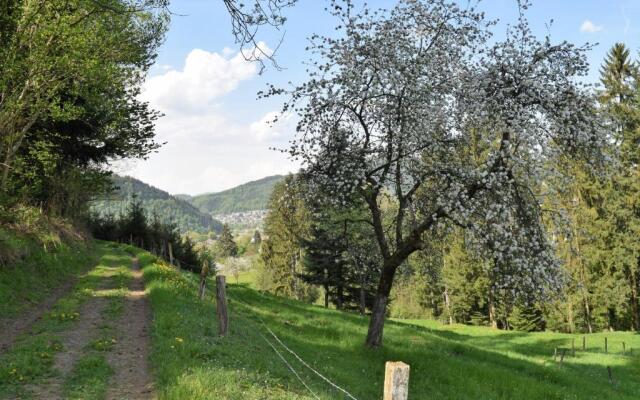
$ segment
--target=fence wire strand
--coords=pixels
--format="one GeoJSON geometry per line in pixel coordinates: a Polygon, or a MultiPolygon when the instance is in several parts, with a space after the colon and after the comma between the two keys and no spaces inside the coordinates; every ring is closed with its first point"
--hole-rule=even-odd
{"type": "MultiPolygon", "coordinates": [[[[359,400],[345,389],[337,385],[312,367],[292,350],[284,344],[274,332],[267,326],[262,318],[258,314],[256,316],[262,326],[270,333],[280,346],[281,346],[291,354],[302,364],[334,388],[343,393],[351,400],[359,400]]],[[[261,333],[257,332],[274,351],[304,386],[316,399],[320,400],[320,397],[310,388],[293,368],[290,364],[271,342],[261,333]]],[[[251,310],[251,305],[237,299],[233,301],[251,310]]],[[[256,325],[253,321],[243,316],[243,319],[256,325]]]]}
{"type": "Polygon", "coordinates": [[[284,357],[276,348],[262,333],[258,332],[258,333],[276,353],[285,364],[303,385],[312,395],[316,399],[321,400],[319,396],[310,388],[295,370],[284,357]]]}
{"type": "Polygon", "coordinates": [[[347,391],[341,387],[337,385],[323,375],[312,367],[307,363],[292,350],[285,345],[275,334],[271,329],[270,329],[263,323],[264,326],[267,330],[281,346],[294,356],[297,360],[329,384],[336,389],[340,391],[350,398],[350,399],[357,400],[357,399],[347,391]]]}

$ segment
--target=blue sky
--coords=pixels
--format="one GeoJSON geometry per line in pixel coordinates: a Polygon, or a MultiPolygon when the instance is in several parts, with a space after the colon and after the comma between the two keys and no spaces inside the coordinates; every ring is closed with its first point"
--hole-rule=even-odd
{"type": "MultiPolygon", "coordinates": [[[[335,21],[324,9],[329,0],[300,0],[296,7],[285,12],[288,18],[284,40],[277,54],[277,60],[285,69],[280,72],[269,66],[261,76],[257,72],[258,66],[245,62],[237,53],[237,47],[230,32],[230,22],[221,0],[173,0],[170,8],[174,15],[164,44],[161,49],[155,66],[150,71],[143,98],[166,114],[157,124],[158,141],[168,143],[146,161],[129,161],[116,164],[117,172],[134,176],[169,192],[195,194],[221,190],[268,175],[293,171],[298,167],[270,147],[284,147],[293,133],[294,117],[286,119],[277,126],[269,127],[265,122],[281,106],[277,99],[257,100],[255,94],[269,83],[302,82],[305,78],[306,38],[313,33],[332,34],[335,21]]],[[[538,36],[547,34],[547,24],[553,19],[550,33],[553,41],[567,40],[575,44],[599,43],[589,54],[591,70],[588,80],[598,82],[598,70],[607,51],[616,42],[625,42],[636,58],[640,49],[640,0],[534,0],[527,14],[532,28],[538,36]]],[[[508,22],[513,22],[517,15],[517,0],[485,0],[480,3],[488,18],[500,20],[494,30],[496,38],[501,38],[508,22]]],[[[387,8],[395,5],[395,0],[369,0],[370,6],[387,8]]],[[[279,34],[263,32],[261,38],[269,46],[275,46],[279,34]]]]}

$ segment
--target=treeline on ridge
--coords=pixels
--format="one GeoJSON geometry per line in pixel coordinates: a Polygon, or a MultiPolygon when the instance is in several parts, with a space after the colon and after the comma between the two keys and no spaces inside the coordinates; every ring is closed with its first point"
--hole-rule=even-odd
{"type": "Polygon", "coordinates": [[[183,269],[198,273],[202,271],[203,263],[207,263],[209,270],[213,271],[215,265],[213,259],[207,251],[198,251],[194,248],[194,244],[189,237],[181,234],[176,224],[171,222],[166,222],[160,219],[157,214],[153,214],[149,217],[143,206],[141,201],[134,198],[129,202],[125,213],[115,216],[110,214],[105,216],[95,215],[89,219],[89,227],[93,236],[98,239],[130,244],[147,250],[159,257],[183,269]]]}

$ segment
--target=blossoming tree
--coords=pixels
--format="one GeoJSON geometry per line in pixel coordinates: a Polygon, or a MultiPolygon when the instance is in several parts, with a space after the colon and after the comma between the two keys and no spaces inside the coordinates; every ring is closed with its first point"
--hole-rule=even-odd
{"type": "Polygon", "coordinates": [[[357,14],[350,2],[332,1],[331,7],[344,33],[336,38],[313,36],[308,81],[290,89],[271,87],[265,96],[287,95],[283,111],[299,114],[298,135],[287,152],[304,163],[303,173],[312,186],[331,195],[336,202],[348,202],[354,194],[363,197],[370,212],[366,220],[375,234],[382,265],[366,342],[367,346],[381,346],[385,314],[396,271],[412,252],[422,249],[425,236],[450,226],[462,227],[472,242],[501,272],[501,286],[514,292],[540,293],[557,288],[558,274],[551,243],[544,233],[541,204],[546,175],[556,173],[552,162],[560,157],[590,157],[596,154],[603,136],[590,90],[578,81],[588,70],[584,53],[589,49],[566,43],[552,44],[549,38],[539,40],[531,33],[524,15],[528,3],[520,3],[521,16],[501,41],[490,43],[492,23],[474,8],[462,8],[450,0],[401,0],[394,9],[374,11],[365,8],[357,14]],[[393,211],[392,219],[382,213],[393,211]]]}

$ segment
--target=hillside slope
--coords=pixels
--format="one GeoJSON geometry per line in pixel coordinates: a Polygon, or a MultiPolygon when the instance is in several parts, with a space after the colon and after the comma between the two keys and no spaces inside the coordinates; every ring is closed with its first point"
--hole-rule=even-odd
{"type": "MultiPolygon", "coordinates": [[[[215,317],[215,294],[211,291],[202,302],[196,297],[198,277],[156,263],[144,269],[154,315],[152,363],[157,369],[157,388],[162,399],[378,399],[382,398],[385,362],[402,360],[411,366],[409,399],[637,399],[640,395],[640,364],[637,350],[631,355],[628,348],[639,349],[640,337],[630,332],[599,333],[586,336],[586,352],[581,349],[581,335],[497,331],[492,329],[457,325],[446,326],[424,321],[387,321],[384,347],[375,351],[363,347],[368,318],[263,294],[242,284],[228,284],[227,293],[230,310],[230,336],[219,338],[215,317]],[[571,348],[572,338],[578,348],[574,357],[568,352],[562,362],[553,356],[555,348],[571,348]],[[339,387],[349,392],[353,398],[331,385],[302,363],[300,359],[339,387]],[[609,354],[603,353],[604,336],[609,339],[609,354]],[[607,366],[611,369],[613,384],[609,382],[607,366]],[[626,343],[627,354],[622,353],[622,342],[626,343]]],[[[208,291],[216,290],[212,279],[208,284],[208,291]]]]}
{"type": "Polygon", "coordinates": [[[222,223],[213,218],[210,214],[201,211],[188,202],[134,178],[114,175],[113,182],[117,189],[114,193],[107,198],[93,202],[91,209],[101,215],[111,214],[116,215],[124,213],[134,193],[141,200],[143,206],[149,215],[157,214],[162,221],[174,221],[182,232],[191,231],[206,232],[212,230],[220,233],[222,227],[222,223]]]}
{"type": "Polygon", "coordinates": [[[267,208],[268,201],[275,184],[283,180],[285,176],[279,175],[275,175],[246,183],[225,191],[214,193],[203,194],[191,197],[189,201],[201,210],[213,214],[226,214],[245,211],[262,210],[267,208]]]}

